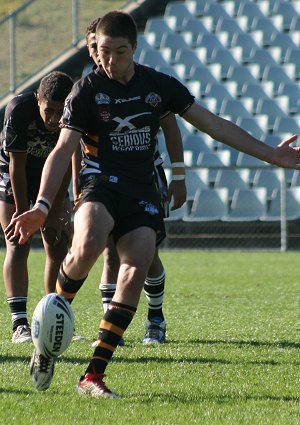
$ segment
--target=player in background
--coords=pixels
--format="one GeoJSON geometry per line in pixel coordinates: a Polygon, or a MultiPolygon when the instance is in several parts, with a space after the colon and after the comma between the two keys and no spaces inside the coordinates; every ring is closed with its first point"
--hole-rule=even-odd
{"type": "MultiPolygon", "coordinates": [[[[199,130],[227,145],[278,166],[299,169],[300,148],[288,146],[297,139],[295,135],[279,144],[276,148],[263,143],[233,123],[212,113],[196,102],[194,97],[179,80],[156,71],[152,68],[134,63],[133,57],[137,44],[137,27],[132,17],[123,11],[111,11],[101,18],[96,30],[97,49],[101,67],[75,84],[65,105],[59,141],[44,166],[40,189],[34,208],[13,219],[5,231],[9,241],[17,238],[20,244],[26,243],[31,234],[43,224],[74,153],[80,142],[85,142],[85,167],[94,167],[94,173],[86,183],[75,212],[72,245],[60,269],[56,290],[71,302],[83,284],[89,272],[105,248],[110,233],[114,236],[121,264],[119,271],[116,292],[100,324],[99,340],[91,359],[77,386],[77,393],[94,397],[117,397],[104,383],[106,369],[122,336],[134,317],[145,280],[155,252],[157,237],[163,236],[165,230],[162,211],[153,180],[153,166],[157,132],[162,119],[172,112],[181,116],[199,130]]],[[[185,176],[184,165],[175,157],[183,155],[182,145],[178,152],[172,143],[170,148],[173,178],[169,186],[169,194],[173,195],[174,210],[184,203],[182,186],[185,176]]],[[[31,372],[38,385],[39,378],[52,380],[54,359],[40,359],[34,351],[31,363],[31,372]]],[[[187,306],[187,320],[193,320],[187,306]]]]}
{"type": "MultiPolygon", "coordinates": [[[[166,323],[163,311],[163,307],[165,280],[165,271],[159,255],[157,246],[153,260],[144,283],[144,291],[148,304],[148,314],[145,329],[145,334],[142,343],[147,344],[165,343],[166,339],[166,323]]],[[[99,288],[101,294],[103,309],[105,313],[115,293],[118,274],[120,263],[116,247],[113,238],[110,237],[107,245],[103,252],[103,266],[99,288]]],[[[86,29],[86,40],[89,56],[93,59],[94,63],[88,65],[84,68],[83,77],[99,66],[99,61],[97,57],[97,47],[95,35],[97,25],[101,18],[92,21],[86,29]]],[[[163,167],[163,161],[157,150],[155,153],[155,178],[161,199],[163,209],[168,217],[168,207],[167,196],[168,186],[163,167]]],[[[165,119],[160,122],[167,145],[171,143],[182,144],[180,131],[174,114],[170,113],[165,119]]],[[[78,185],[78,176],[80,172],[82,155],[81,150],[77,150],[72,160],[73,178],[73,193],[75,198],[80,192],[78,185]]],[[[123,337],[119,340],[119,345],[124,345],[123,337]]],[[[162,241],[157,241],[158,245],[162,241]]],[[[95,346],[97,341],[92,344],[95,346]]],[[[180,158],[182,162],[184,158],[180,158]]]]}
{"type": "MultiPolygon", "coordinates": [[[[56,71],[44,77],[41,81],[36,93],[32,92],[19,95],[12,99],[6,107],[3,129],[0,135],[0,223],[4,230],[12,218],[22,213],[35,203],[40,183],[42,169],[47,157],[55,146],[59,136],[59,121],[62,115],[64,102],[73,85],[72,79],[64,73],[56,71]]],[[[31,332],[27,317],[28,272],[27,261],[30,249],[31,238],[24,246],[6,239],[6,254],[3,269],[3,274],[7,300],[11,313],[13,333],[12,342],[16,343],[31,342],[31,332]]],[[[60,265],[67,252],[71,229],[70,222],[70,203],[66,196],[70,174],[65,179],[41,230],[42,239],[46,254],[44,285],[46,293],[54,292],[57,277],[60,265]]]]}

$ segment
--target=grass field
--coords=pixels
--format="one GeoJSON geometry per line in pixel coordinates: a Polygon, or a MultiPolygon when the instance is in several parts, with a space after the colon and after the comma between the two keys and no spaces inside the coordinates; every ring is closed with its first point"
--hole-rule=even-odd
{"type": "MultiPolygon", "coordinates": [[[[100,302],[97,287],[101,263],[92,271],[73,305],[76,321],[77,334],[85,335],[88,341],[73,343],[57,363],[52,385],[46,392],[38,393],[31,385],[28,368],[32,345],[15,345],[11,344],[10,318],[3,288],[1,287],[0,328],[0,425],[70,425],[74,423],[90,425],[179,425],[184,424],[215,425],[300,425],[300,361],[299,280],[299,253],[236,252],[166,251],[161,254],[167,273],[165,312],[168,324],[167,344],[155,347],[145,347],[140,343],[144,330],[146,303],[143,295],[135,318],[125,335],[126,346],[117,348],[113,361],[107,369],[106,383],[122,397],[117,400],[92,399],[77,396],[75,386],[92,353],[91,343],[96,335],[100,314],[100,302]]],[[[42,297],[43,252],[33,252],[30,257],[29,318],[37,301],[42,297]]],[[[2,250],[0,260],[5,256],[2,250]]]]}

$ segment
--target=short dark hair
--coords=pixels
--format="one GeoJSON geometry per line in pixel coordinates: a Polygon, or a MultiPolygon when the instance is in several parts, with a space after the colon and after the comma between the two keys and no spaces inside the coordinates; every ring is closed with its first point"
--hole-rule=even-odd
{"type": "Polygon", "coordinates": [[[40,100],[53,101],[64,102],[71,90],[73,85],[73,81],[71,77],[63,72],[59,71],[53,71],[47,75],[42,79],[38,88],[37,93],[40,99],[40,100]]]}
{"type": "Polygon", "coordinates": [[[85,36],[87,44],[88,42],[88,37],[91,33],[95,33],[96,32],[96,28],[98,23],[101,19],[101,17],[99,17],[90,22],[86,29],[85,36]]]}
{"type": "Polygon", "coordinates": [[[111,11],[104,15],[98,23],[96,29],[96,37],[100,34],[106,35],[111,37],[116,38],[120,37],[128,39],[129,43],[133,46],[136,44],[138,31],[137,30],[137,26],[132,16],[126,12],[122,11],[114,10],[116,11],[111,11]]]}

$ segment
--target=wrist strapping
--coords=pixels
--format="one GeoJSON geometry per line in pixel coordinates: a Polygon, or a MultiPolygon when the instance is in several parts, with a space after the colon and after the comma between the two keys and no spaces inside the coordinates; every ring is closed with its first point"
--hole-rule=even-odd
{"type": "Polygon", "coordinates": [[[186,179],[185,178],[185,166],[184,162],[173,162],[172,164],[171,162],[172,174],[172,180],[177,181],[186,179]]]}
{"type": "Polygon", "coordinates": [[[38,209],[47,215],[48,215],[49,212],[51,207],[51,203],[44,197],[39,197],[36,201],[34,207],[38,209]]]}

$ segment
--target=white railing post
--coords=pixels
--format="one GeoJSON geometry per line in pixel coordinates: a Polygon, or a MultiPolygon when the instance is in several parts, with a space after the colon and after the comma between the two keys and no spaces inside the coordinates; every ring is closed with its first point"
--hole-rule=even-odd
{"type": "Polygon", "coordinates": [[[75,47],[77,45],[79,38],[79,26],[78,24],[79,20],[78,15],[79,17],[78,4],[78,0],[72,0],[72,43],[75,47]]]}
{"type": "Polygon", "coordinates": [[[10,53],[10,91],[13,92],[16,88],[16,46],[15,39],[16,41],[15,28],[15,13],[13,13],[9,15],[9,33],[10,41],[9,39],[10,53]]]}
{"type": "Polygon", "coordinates": [[[281,177],[280,198],[280,204],[281,218],[280,222],[281,244],[281,252],[286,252],[287,248],[287,221],[286,200],[286,192],[287,188],[286,183],[286,173],[287,173],[286,169],[282,169],[281,172],[281,177]]]}

